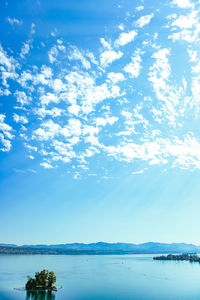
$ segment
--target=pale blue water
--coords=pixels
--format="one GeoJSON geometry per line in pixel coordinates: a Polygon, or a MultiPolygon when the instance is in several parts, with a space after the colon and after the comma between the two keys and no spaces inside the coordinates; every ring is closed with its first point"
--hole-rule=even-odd
{"type": "Polygon", "coordinates": [[[98,300],[196,300],[200,300],[200,264],[196,263],[167,261],[154,261],[151,255],[125,255],[121,256],[117,255],[111,256],[80,256],[20,255],[0,255],[0,300],[98,300]],[[33,276],[36,271],[40,271],[45,268],[51,270],[56,273],[58,281],[56,285],[64,287],[56,293],[51,295],[27,295],[25,291],[17,291],[12,288],[24,287],[28,274],[33,276]]]}

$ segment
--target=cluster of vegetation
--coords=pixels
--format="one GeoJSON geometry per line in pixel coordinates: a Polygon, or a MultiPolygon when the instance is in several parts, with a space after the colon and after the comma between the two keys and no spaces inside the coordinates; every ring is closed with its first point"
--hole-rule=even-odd
{"type": "Polygon", "coordinates": [[[188,254],[184,254],[178,255],[170,254],[166,256],[163,256],[165,255],[155,257],[152,259],[157,260],[169,260],[184,261],[195,262],[199,262],[200,264],[200,257],[198,255],[188,254]]]}
{"type": "Polygon", "coordinates": [[[53,271],[49,271],[44,269],[40,272],[36,272],[35,274],[35,278],[28,276],[28,280],[26,284],[26,290],[31,291],[41,290],[45,291],[46,290],[51,291],[55,291],[57,290],[56,286],[54,286],[55,281],[56,283],[56,277],[53,271]]]}

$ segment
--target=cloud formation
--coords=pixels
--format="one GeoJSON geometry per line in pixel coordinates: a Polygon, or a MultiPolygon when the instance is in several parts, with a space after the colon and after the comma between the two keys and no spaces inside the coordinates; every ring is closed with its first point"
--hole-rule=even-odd
{"type": "MultiPolygon", "coordinates": [[[[73,169],[75,178],[79,178],[80,172],[90,172],[90,162],[94,157],[98,157],[102,163],[107,160],[111,163],[134,162],[141,162],[144,168],[139,171],[132,170],[134,174],[142,174],[144,170],[154,165],[167,167],[192,168],[200,168],[200,138],[195,126],[199,120],[200,94],[200,60],[198,38],[200,30],[199,23],[200,12],[193,2],[187,0],[181,1],[175,0],[168,3],[171,13],[164,14],[158,9],[152,12],[148,9],[144,12],[145,6],[137,6],[133,17],[129,13],[123,23],[116,24],[116,31],[113,35],[97,38],[98,47],[94,50],[69,43],[53,34],[51,42],[47,47],[44,42],[35,47],[44,54],[45,59],[41,64],[31,63],[26,63],[34,54],[35,49],[34,38],[26,39],[17,54],[0,45],[0,76],[1,81],[0,96],[11,99],[13,104],[11,109],[0,114],[0,130],[1,152],[11,152],[13,139],[18,138],[24,146],[28,156],[33,162],[37,154],[40,166],[46,169],[58,168],[62,163],[68,168],[73,169]],[[160,32],[155,32],[154,23],[162,18],[162,24],[160,32]],[[173,14],[174,6],[178,10],[173,14]],[[193,126],[188,125],[190,119],[193,126]]],[[[8,23],[20,25],[19,20],[7,18],[8,23]]],[[[35,34],[36,27],[33,23],[30,35],[35,34]]]]}

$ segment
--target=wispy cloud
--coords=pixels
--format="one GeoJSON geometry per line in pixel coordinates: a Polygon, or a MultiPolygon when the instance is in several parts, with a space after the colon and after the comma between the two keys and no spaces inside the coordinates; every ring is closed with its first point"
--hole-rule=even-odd
{"type": "Polygon", "coordinates": [[[16,18],[12,18],[8,17],[7,20],[11,25],[17,24],[18,25],[22,25],[23,23],[24,22],[16,18]]]}
{"type": "Polygon", "coordinates": [[[1,146],[0,150],[4,152],[9,152],[11,149],[11,141],[14,137],[13,133],[12,135],[13,130],[11,126],[6,123],[5,124],[5,120],[6,116],[4,114],[0,114],[0,138],[1,146]]]}
{"type": "Polygon", "coordinates": [[[141,68],[141,64],[142,60],[140,55],[140,51],[138,50],[137,49],[133,55],[132,59],[133,60],[129,63],[124,67],[124,71],[128,73],[130,77],[135,78],[133,77],[138,77],[140,73],[141,68]]]}
{"type": "Polygon", "coordinates": [[[39,164],[46,169],[51,169],[54,167],[52,165],[46,162],[41,163],[39,164]]]}
{"type": "Polygon", "coordinates": [[[135,22],[135,26],[139,27],[141,28],[150,23],[151,20],[154,16],[153,12],[152,14],[142,16],[135,22]]]}
{"type": "Polygon", "coordinates": [[[120,59],[123,55],[123,53],[119,51],[117,52],[113,50],[107,50],[102,53],[101,52],[100,59],[100,63],[103,68],[105,68],[109,65],[114,61],[120,59]]]}
{"type": "Polygon", "coordinates": [[[14,112],[13,118],[16,123],[18,123],[27,124],[28,122],[28,121],[27,117],[21,115],[21,116],[15,113],[14,112]]]}
{"type": "Polygon", "coordinates": [[[193,7],[193,5],[191,1],[189,0],[173,0],[172,3],[172,4],[176,5],[181,8],[189,8],[193,7]]]}
{"type": "Polygon", "coordinates": [[[129,43],[133,41],[135,38],[137,34],[138,33],[134,30],[131,31],[126,33],[127,32],[122,32],[118,38],[115,42],[116,43],[114,43],[116,47],[120,46],[124,46],[129,43]]]}

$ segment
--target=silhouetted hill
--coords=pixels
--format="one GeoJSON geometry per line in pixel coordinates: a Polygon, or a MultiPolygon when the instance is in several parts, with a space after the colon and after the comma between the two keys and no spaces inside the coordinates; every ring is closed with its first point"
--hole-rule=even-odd
{"type": "Polygon", "coordinates": [[[71,254],[149,254],[172,253],[200,253],[200,247],[192,244],[180,243],[170,243],[172,244],[150,242],[141,244],[119,243],[111,243],[99,242],[97,243],[92,243],[88,244],[80,243],[62,244],[52,245],[23,245],[23,246],[0,244],[0,253],[9,254],[71,254]]]}

